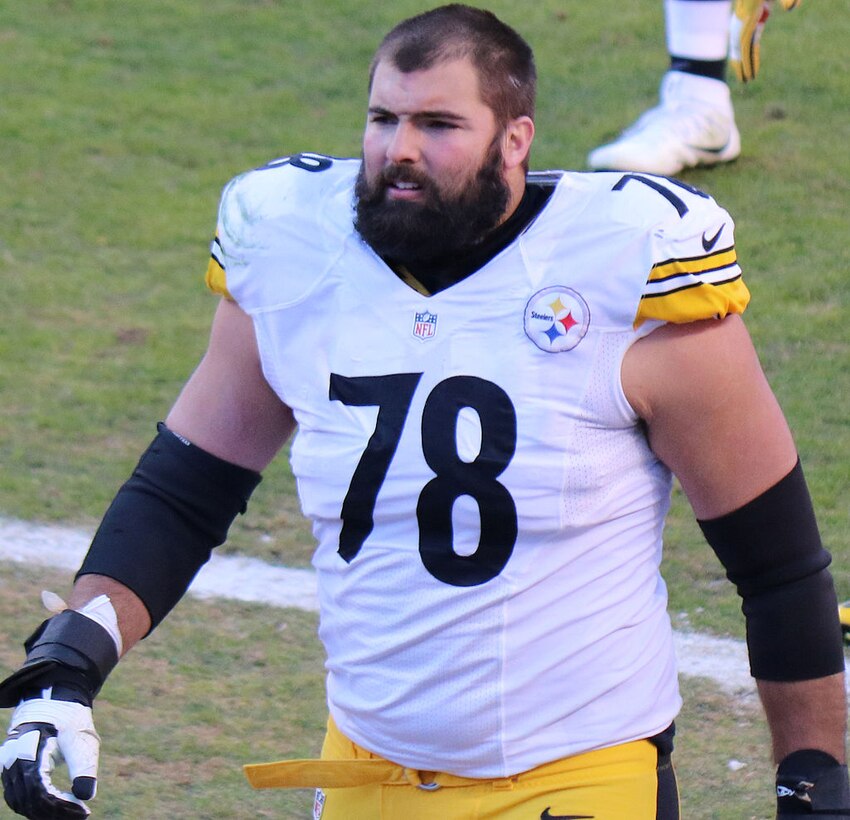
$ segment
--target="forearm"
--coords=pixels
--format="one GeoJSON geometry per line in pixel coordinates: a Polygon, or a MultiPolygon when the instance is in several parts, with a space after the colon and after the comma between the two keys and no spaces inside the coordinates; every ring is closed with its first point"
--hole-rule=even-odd
{"type": "Polygon", "coordinates": [[[812,680],[782,682],[757,680],[758,690],[771,731],[774,761],[778,763],[789,754],[800,749],[818,749],[828,753],[841,763],[846,762],[846,746],[847,712],[844,672],[812,680]]]}
{"type": "Polygon", "coordinates": [[[139,639],[138,630],[146,618],[147,632],[155,628],[185,594],[196,574],[209,558],[212,550],[226,540],[228,530],[236,516],[245,510],[250,494],[260,480],[259,474],[223,460],[176,436],[160,424],[157,435],[141,458],[131,476],[119,491],[106,513],[77,575],[77,582],[82,584],[87,576],[98,578],[80,587],[80,600],[111,578],[117,583],[118,604],[127,610],[118,613],[122,636],[126,628],[129,645],[139,639]],[[144,618],[137,613],[139,603],[146,611],[144,618]]]}
{"type": "Polygon", "coordinates": [[[151,625],[149,613],[139,597],[124,585],[108,577],[94,574],[80,576],[75,585],[68,602],[70,608],[79,610],[88,602],[100,595],[108,595],[116,614],[123,645],[123,655],[149,632],[151,625]]]}

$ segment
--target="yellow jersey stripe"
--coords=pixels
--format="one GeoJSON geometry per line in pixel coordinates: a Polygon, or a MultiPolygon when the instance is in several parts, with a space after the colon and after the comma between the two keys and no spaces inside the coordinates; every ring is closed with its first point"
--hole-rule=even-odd
{"type": "Polygon", "coordinates": [[[674,259],[655,264],[652,268],[648,281],[650,283],[659,284],[673,278],[688,274],[704,275],[737,267],[737,257],[735,249],[731,247],[703,256],[680,259],[674,259]]]}
{"type": "Polygon", "coordinates": [[[634,325],[638,328],[644,321],[653,320],[681,323],[710,318],[721,318],[730,313],[743,313],[750,299],[750,294],[743,281],[734,246],[701,256],[666,260],[653,266],[642,295],[634,325]]]}
{"type": "Polygon", "coordinates": [[[233,298],[228,290],[226,280],[226,274],[221,246],[217,236],[211,244],[211,253],[209,262],[205,276],[205,281],[208,288],[214,293],[221,295],[233,302],[233,298]]]}
{"type": "Polygon", "coordinates": [[[677,323],[683,323],[710,318],[722,318],[729,313],[743,313],[750,299],[750,294],[739,273],[732,279],[724,282],[712,283],[698,282],[684,285],[680,288],[656,295],[646,295],[641,299],[634,324],[636,328],[649,319],[677,323]]]}

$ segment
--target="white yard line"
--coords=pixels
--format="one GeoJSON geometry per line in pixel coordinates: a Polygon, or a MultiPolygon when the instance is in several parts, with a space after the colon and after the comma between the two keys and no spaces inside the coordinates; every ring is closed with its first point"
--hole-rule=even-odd
{"type": "MultiPolygon", "coordinates": [[[[257,559],[214,554],[210,561],[203,567],[190,588],[190,594],[200,598],[223,598],[262,603],[270,606],[299,608],[310,611],[318,610],[315,573],[311,570],[296,569],[270,565],[257,559]]],[[[74,571],[79,567],[86,552],[93,533],[59,526],[34,524],[0,516],[0,560],[74,571]]]]}
{"type": "MultiPolygon", "coordinates": [[[[194,596],[202,599],[223,598],[260,603],[277,607],[293,607],[311,611],[318,610],[315,572],[311,570],[274,566],[253,558],[215,555],[198,574],[189,591],[194,596]]],[[[90,532],[53,525],[39,525],[0,516],[0,560],[74,571],[79,567],[91,537],[90,532]]],[[[679,668],[683,675],[710,679],[730,694],[751,695],[755,690],[749,671],[745,646],[742,641],[676,631],[675,636],[679,668]]]]}

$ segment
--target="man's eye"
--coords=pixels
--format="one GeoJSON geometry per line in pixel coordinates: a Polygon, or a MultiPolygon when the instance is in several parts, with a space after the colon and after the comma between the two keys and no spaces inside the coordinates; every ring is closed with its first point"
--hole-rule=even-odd
{"type": "Polygon", "coordinates": [[[434,129],[441,130],[449,130],[457,128],[456,123],[449,121],[436,120],[429,123],[429,127],[434,129]]]}

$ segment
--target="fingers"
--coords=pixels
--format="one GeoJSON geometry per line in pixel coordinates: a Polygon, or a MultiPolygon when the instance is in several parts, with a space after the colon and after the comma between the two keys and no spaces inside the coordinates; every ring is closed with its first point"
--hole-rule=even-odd
{"type": "Polygon", "coordinates": [[[89,810],[81,801],[72,795],[60,791],[52,784],[50,776],[59,753],[55,726],[31,723],[18,726],[10,735],[10,740],[2,747],[2,780],[5,802],[15,812],[33,820],[81,820],[89,816],[89,810]]]}
{"type": "Polygon", "coordinates": [[[58,740],[60,751],[66,762],[72,783],[72,790],[74,795],[83,800],[88,800],[95,796],[97,785],[97,773],[99,754],[100,740],[93,727],[87,727],[71,733],[60,732],[58,740]]]}
{"type": "Polygon", "coordinates": [[[89,816],[89,810],[83,801],[95,797],[100,740],[94,728],[90,708],[79,703],[41,698],[22,702],[13,713],[12,726],[7,741],[0,749],[4,795],[7,804],[14,811],[32,820],[81,820],[89,816]],[[72,785],[71,793],[61,791],[55,787],[51,779],[55,766],[64,759],[72,785]]]}
{"type": "Polygon", "coordinates": [[[73,779],[72,792],[75,797],[81,800],[90,800],[96,795],[97,783],[96,778],[90,777],[78,777],[73,779]]]}
{"type": "Polygon", "coordinates": [[[36,781],[41,777],[36,773],[37,767],[32,763],[19,762],[14,763],[11,769],[4,770],[2,778],[5,800],[10,809],[31,820],[84,820],[91,814],[85,805],[71,795],[62,793],[52,787],[50,792],[36,785],[36,781]]]}

